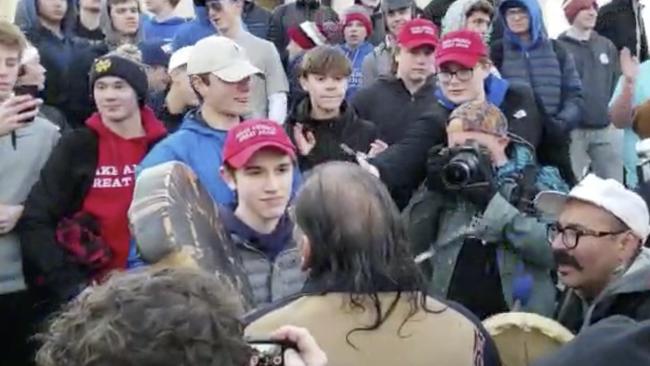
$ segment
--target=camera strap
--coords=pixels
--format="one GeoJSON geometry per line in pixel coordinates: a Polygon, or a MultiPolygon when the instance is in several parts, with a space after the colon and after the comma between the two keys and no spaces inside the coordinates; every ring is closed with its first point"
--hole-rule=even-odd
{"type": "Polygon", "coordinates": [[[534,210],[533,200],[537,193],[536,182],[539,169],[535,164],[529,164],[524,167],[521,178],[518,183],[520,190],[519,197],[514,197],[517,201],[516,207],[523,212],[533,212],[534,210]]]}

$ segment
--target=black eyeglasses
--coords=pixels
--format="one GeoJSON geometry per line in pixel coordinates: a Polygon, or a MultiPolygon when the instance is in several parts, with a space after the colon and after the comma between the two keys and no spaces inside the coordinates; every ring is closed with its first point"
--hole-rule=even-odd
{"type": "Polygon", "coordinates": [[[628,229],[624,229],[619,231],[600,231],[584,230],[568,227],[562,228],[558,222],[547,226],[547,238],[550,244],[561,234],[562,242],[566,249],[571,250],[577,247],[581,237],[595,237],[599,238],[612,235],[619,235],[628,231],[628,229]]]}
{"type": "Polygon", "coordinates": [[[473,77],[473,73],[474,69],[460,69],[456,71],[446,71],[442,70],[437,73],[438,80],[444,83],[450,82],[454,76],[460,81],[463,82],[469,81],[473,77]]]}

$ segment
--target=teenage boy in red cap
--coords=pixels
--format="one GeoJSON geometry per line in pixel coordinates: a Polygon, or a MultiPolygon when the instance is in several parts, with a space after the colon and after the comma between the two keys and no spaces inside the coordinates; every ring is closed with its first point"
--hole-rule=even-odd
{"type": "Polygon", "coordinates": [[[381,77],[373,84],[359,90],[352,102],[360,117],[373,122],[378,127],[380,138],[388,144],[392,144],[400,140],[410,125],[425,113],[431,110],[436,102],[434,93],[436,88],[434,75],[435,67],[433,54],[439,42],[436,28],[431,21],[423,19],[416,19],[408,22],[403,26],[397,37],[397,41],[395,61],[396,71],[394,75],[381,77]]]}
{"type": "Polygon", "coordinates": [[[242,123],[232,128],[227,134],[223,151],[223,163],[221,173],[224,180],[236,194],[236,207],[220,206],[220,216],[240,255],[243,267],[248,277],[254,296],[254,307],[258,307],[295,293],[300,290],[304,281],[304,275],[301,271],[300,254],[292,238],[293,224],[286,213],[292,190],[293,169],[296,156],[296,149],[281,126],[275,122],[267,120],[250,120],[242,123]]]}
{"type": "Polygon", "coordinates": [[[381,0],[381,7],[386,29],[386,35],[384,41],[375,48],[372,53],[364,60],[363,67],[363,82],[362,86],[370,85],[382,75],[390,75],[394,60],[393,55],[393,50],[396,38],[403,25],[416,17],[415,15],[417,6],[413,0],[381,0]]]}
{"type": "Polygon", "coordinates": [[[352,66],[352,73],[348,79],[348,88],[346,92],[346,100],[350,101],[362,83],[362,68],[363,62],[366,56],[373,52],[374,46],[368,40],[373,31],[371,20],[365,9],[361,6],[356,5],[348,8],[344,13],[343,26],[344,43],[339,46],[350,61],[352,66]]]}
{"type": "Polygon", "coordinates": [[[583,96],[586,107],[576,129],[571,132],[571,146],[570,153],[574,174],[578,177],[583,176],[587,168],[591,167],[592,172],[603,178],[611,178],[623,182],[623,158],[622,154],[623,132],[611,125],[608,113],[608,104],[615,88],[620,72],[619,55],[614,43],[594,31],[597,17],[598,4],[596,0],[570,0],[564,3],[564,13],[572,27],[557,38],[576,61],[576,67],[581,78],[583,86],[583,96]]]}
{"type": "MultiPolygon", "coordinates": [[[[442,144],[446,141],[445,128],[450,113],[459,105],[469,101],[486,100],[499,108],[507,118],[509,132],[524,140],[535,148],[545,145],[547,141],[542,141],[543,126],[532,90],[528,85],[509,83],[491,74],[492,63],[489,58],[487,48],[479,33],[465,30],[448,33],[442,37],[435,54],[435,62],[438,69],[437,76],[440,88],[435,92],[437,101],[429,112],[413,123],[401,140],[390,146],[373,160],[368,168],[378,174],[390,188],[411,192],[418,187],[426,175],[428,151],[435,145],[442,144]]],[[[566,161],[544,161],[545,165],[568,165],[570,157],[566,156],[566,161]]]]}
{"type": "MultiPolygon", "coordinates": [[[[433,54],[439,42],[436,28],[430,20],[420,19],[415,19],[405,23],[397,37],[395,61],[395,74],[388,76],[383,76],[370,85],[359,90],[351,102],[361,118],[371,121],[376,125],[379,133],[379,139],[389,145],[400,141],[413,123],[427,113],[431,112],[437,103],[435,94],[436,84],[434,75],[435,67],[433,54]]],[[[405,207],[412,193],[408,190],[402,193],[392,192],[398,207],[405,207]]]]}

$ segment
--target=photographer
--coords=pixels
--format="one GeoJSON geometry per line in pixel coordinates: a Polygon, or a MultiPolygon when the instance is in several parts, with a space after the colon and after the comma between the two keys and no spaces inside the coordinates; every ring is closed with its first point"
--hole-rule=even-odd
{"type": "Polygon", "coordinates": [[[498,108],[486,102],[468,102],[452,111],[447,128],[448,147],[436,147],[431,150],[428,161],[427,190],[416,195],[405,212],[410,238],[421,260],[427,259],[433,268],[430,288],[435,295],[459,302],[483,319],[491,315],[517,308],[549,316],[554,308],[554,288],[550,275],[553,265],[552,253],[545,238],[546,226],[535,218],[531,201],[540,190],[567,191],[568,187],[561,179],[556,169],[538,166],[530,146],[519,138],[508,134],[508,122],[498,108]]]}
{"type": "Polygon", "coordinates": [[[428,112],[410,126],[402,139],[391,145],[377,157],[369,161],[373,166],[368,166],[363,159],[360,163],[381,178],[395,196],[396,192],[413,192],[425,178],[427,153],[433,146],[444,143],[446,139],[445,128],[449,115],[457,106],[470,101],[488,101],[499,108],[508,119],[508,131],[520,137],[535,148],[541,161],[549,165],[570,167],[562,177],[571,175],[569,156],[549,158],[544,160],[544,152],[552,151],[554,143],[544,132],[545,127],[530,86],[519,83],[510,83],[491,74],[493,65],[487,54],[487,49],[479,33],[466,30],[462,30],[449,33],[442,37],[436,50],[435,56],[439,89],[435,92],[437,101],[428,112]]]}

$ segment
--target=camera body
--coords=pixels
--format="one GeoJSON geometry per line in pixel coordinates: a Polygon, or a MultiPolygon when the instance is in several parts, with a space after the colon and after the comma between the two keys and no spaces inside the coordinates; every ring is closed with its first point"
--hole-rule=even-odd
{"type": "Polygon", "coordinates": [[[469,141],[467,144],[449,148],[443,150],[442,155],[448,159],[446,164],[444,164],[440,172],[442,181],[445,187],[449,190],[461,190],[466,187],[476,183],[484,182],[490,178],[485,176],[484,170],[482,169],[481,164],[491,164],[490,154],[488,150],[474,141],[469,141]]]}

